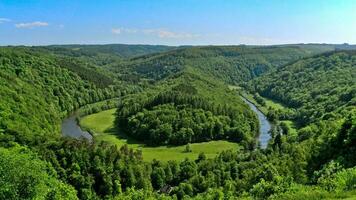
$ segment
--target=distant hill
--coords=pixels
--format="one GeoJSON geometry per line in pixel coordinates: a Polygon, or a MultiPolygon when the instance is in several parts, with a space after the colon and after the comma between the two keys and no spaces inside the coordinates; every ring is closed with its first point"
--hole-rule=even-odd
{"type": "Polygon", "coordinates": [[[69,52],[65,52],[64,50],[70,50],[70,53],[74,55],[76,54],[80,55],[80,54],[88,56],[94,56],[100,54],[110,54],[122,57],[131,57],[160,52],[174,49],[177,48],[172,46],[156,45],[134,45],[118,44],[96,45],[78,45],[75,44],[71,45],[54,45],[42,47],[55,52],[60,53],[69,54],[69,52]]]}
{"type": "Polygon", "coordinates": [[[203,73],[222,80],[231,84],[238,84],[242,82],[250,80],[272,70],[304,57],[312,56],[318,53],[334,50],[334,48],[328,47],[321,45],[306,45],[262,46],[247,46],[242,45],[238,46],[202,46],[182,48],[177,49],[166,52],[150,54],[136,57],[130,59],[126,62],[121,63],[121,65],[113,65],[111,69],[118,72],[127,71],[148,78],[156,80],[161,79],[169,75],[177,72],[185,68],[190,67],[199,70],[203,73]]]}
{"type": "MultiPolygon", "coordinates": [[[[203,46],[185,47],[105,45],[71,45],[39,47],[0,47],[0,178],[0,199],[29,199],[33,197],[53,199],[134,199],[140,197],[144,199],[231,199],[236,198],[261,199],[336,199],[355,195],[356,157],[356,51],[343,50],[354,47],[349,45],[297,44],[293,45],[263,46],[203,46]],[[60,137],[60,120],[80,108],[86,107],[85,114],[96,112],[117,106],[115,129],[149,145],[164,145],[169,152],[171,145],[186,145],[184,152],[192,151],[189,143],[217,140],[227,140],[237,142],[238,148],[222,152],[213,159],[209,158],[197,149],[192,150],[200,156],[195,160],[172,161],[164,162],[157,160],[144,162],[142,149],[135,151],[126,145],[113,146],[100,140],[86,141],[60,137]],[[288,121],[275,118],[268,147],[264,149],[255,148],[259,122],[255,113],[244,103],[235,90],[230,90],[226,83],[242,86],[252,92],[282,103],[281,109],[291,111],[290,116],[284,116],[288,121]],[[167,186],[174,188],[169,195],[159,194],[155,191],[167,186]]],[[[207,148],[222,149],[212,146],[207,148]]]]}

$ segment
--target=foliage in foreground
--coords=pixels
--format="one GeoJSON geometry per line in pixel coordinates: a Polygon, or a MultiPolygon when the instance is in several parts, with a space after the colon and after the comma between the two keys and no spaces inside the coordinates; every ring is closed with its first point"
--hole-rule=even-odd
{"type": "Polygon", "coordinates": [[[0,148],[0,199],[51,199],[77,199],[76,190],[71,186],[57,179],[56,171],[46,162],[39,159],[37,155],[33,153],[28,149],[21,147],[13,147],[8,149],[0,148]]]}
{"type": "MultiPolygon", "coordinates": [[[[58,133],[59,119],[80,106],[125,94],[129,87],[114,85],[118,82],[111,73],[89,67],[83,63],[86,57],[73,64],[81,65],[66,66],[74,63],[58,63],[55,58],[45,52],[31,52],[23,48],[1,48],[0,69],[1,86],[0,119],[0,144],[8,149],[0,148],[0,180],[5,187],[0,188],[0,197],[12,198],[83,199],[146,199],[150,198],[173,199],[217,199],[222,198],[271,199],[314,199],[347,197],[355,192],[355,113],[351,112],[354,107],[354,54],[347,52],[339,52],[306,59],[281,68],[281,72],[290,70],[296,73],[284,75],[296,89],[290,88],[272,74],[261,78],[261,91],[269,91],[278,97],[280,88],[287,96],[279,99],[295,109],[296,113],[292,113],[291,118],[302,119],[301,124],[307,125],[294,135],[287,135],[276,134],[267,150],[249,151],[249,148],[223,152],[213,159],[207,159],[203,153],[195,160],[160,162],[143,162],[140,151],[133,151],[124,146],[119,149],[104,143],[100,144],[68,139],[50,138],[58,133]],[[321,87],[313,87],[311,93],[305,93],[300,86],[302,81],[312,83],[321,87]],[[157,194],[157,190],[167,184],[174,187],[170,195],[157,194]],[[93,72],[100,72],[98,77],[92,79],[87,75],[93,72]],[[310,96],[313,104],[303,101],[303,95],[310,96]],[[30,146],[30,150],[17,147],[17,143],[30,146]],[[99,81],[105,77],[113,80],[99,81]],[[307,118],[301,118],[300,113],[304,113],[307,118]]],[[[165,53],[129,59],[132,70],[123,68],[118,71],[153,80],[160,80],[163,84],[144,94],[129,96],[134,99],[126,104],[130,116],[138,117],[139,112],[145,112],[144,116],[161,111],[174,113],[173,116],[187,116],[195,122],[199,119],[196,115],[200,114],[208,116],[212,113],[212,121],[217,122],[221,115],[230,117],[231,108],[236,108],[240,129],[252,131],[246,134],[252,137],[256,126],[253,116],[244,104],[221,86],[210,75],[215,75],[221,79],[230,82],[240,82],[262,74],[273,67],[274,62],[278,67],[305,54],[294,55],[295,48],[286,50],[287,54],[275,55],[284,48],[219,48],[208,47],[183,50],[173,53],[165,53]],[[184,92],[177,95],[180,99],[175,97],[175,90],[184,92]],[[180,113],[180,104],[187,104],[181,108],[186,111],[180,113]],[[167,60],[154,64],[168,55],[167,60]],[[244,66],[244,70],[237,70],[239,65],[244,66]],[[143,98],[146,103],[142,104],[139,98],[143,98]],[[193,87],[186,87],[188,83],[192,83],[193,87]],[[145,65],[148,60],[152,65],[145,65]],[[230,102],[237,102],[233,106],[230,102]]],[[[215,129],[219,123],[214,124],[214,133],[227,133],[229,123],[224,121],[222,129],[215,129]]],[[[144,117],[140,122],[144,122],[151,117],[144,117]]],[[[160,121],[169,120],[159,116],[160,121]]]]}

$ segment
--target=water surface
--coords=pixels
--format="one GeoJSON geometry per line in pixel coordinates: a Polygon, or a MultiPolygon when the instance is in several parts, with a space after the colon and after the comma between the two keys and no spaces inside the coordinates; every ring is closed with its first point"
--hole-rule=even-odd
{"type": "Polygon", "coordinates": [[[62,131],[62,135],[67,136],[78,139],[80,138],[84,138],[90,140],[92,140],[92,135],[88,132],[81,129],[76,120],[76,116],[74,115],[71,116],[63,120],[61,127],[62,131]]]}
{"type": "Polygon", "coordinates": [[[271,124],[267,119],[267,118],[255,105],[245,98],[243,97],[241,97],[249,106],[253,111],[257,114],[260,126],[259,135],[259,141],[262,149],[264,149],[267,147],[268,143],[271,138],[270,132],[271,128],[271,124]]]}

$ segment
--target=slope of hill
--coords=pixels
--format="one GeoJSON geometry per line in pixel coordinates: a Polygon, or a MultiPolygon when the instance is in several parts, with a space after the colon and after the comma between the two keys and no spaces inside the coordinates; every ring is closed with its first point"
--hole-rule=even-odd
{"type": "Polygon", "coordinates": [[[280,47],[276,46],[257,47],[251,46],[205,46],[199,47],[182,48],[163,53],[159,53],[131,58],[128,62],[123,62],[120,66],[114,65],[110,68],[118,72],[123,70],[143,76],[143,77],[158,80],[164,78],[181,70],[186,67],[190,67],[198,69],[203,73],[231,84],[235,84],[250,80],[261,75],[268,71],[275,69],[295,60],[305,57],[313,55],[318,52],[324,52],[331,49],[317,46],[313,48],[301,46],[284,46],[280,47]]]}
{"type": "Polygon", "coordinates": [[[7,134],[1,134],[2,140],[5,143],[13,140],[23,144],[35,143],[46,139],[45,135],[59,136],[59,129],[60,119],[81,106],[90,103],[118,96],[127,89],[114,84],[115,80],[101,72],[93,68],[89,68],[81,62],[69,59],[58,58],[46,53],[33,52],[26,48],[0,48],[0,94],[1,98],[0,107],[0,127],[1,133],[5,132],[7,134]]]}
{"type": "Polygon", "coordinates": [[[204,77],[192,70],[186,70],[160,82],[153,90],[124,98],[119,104],[118,109],[118,122],[120,127],[125,129],[128,134],[151,145],[163,145],[167,144],[180,145],[190,143],[224,139],[243,143],[246,148],[252,149],[255,145],[255,139],[258,134],[258,122],[255,115],[248,107],[235,93],[231,91],[223,84],[209,77],[204,77]]]}
{"type": "Polygon", "coordinates": [[[162,52],[170,50],[177,48],[178,47],[159,45],[134,45],[118,44],[96,45],[78,45],[72,44],[74,45],[54,45],[42,47],[49,50],[50,50],[59,54],[63,54],[75,56],[83,55],[88,56],[95,56],[101,54],[109,54],[114,55],[125,58],[128,57],[140,56],[142,55],[162,52]]]}
{"type": "Polygon", "coordinates": [[[315,122],[316,120],[333,118],[336,119],[346,115],[344,111],[348,110],[356,105],[356,55],[355,51],[337,51],[339,52],[328,53],[300,60],[252,81],[252,90],[259,92],[262,95],[281,102],[289,107],[297,109],[296,117],[299,122],[304,125],[311,122],[315,122]]]}
{"type": "Polygon", "coordinates": [[[326,173],[327,170],[336,171],[339,166],[348,167],[355,166],[356,163],[354,158],[355,150],[354,146],[356,141],[355,138],[356,94],[356,55],[355,51],[346,51],[342,50],[323,54],[300,60],[262,76],[250,82],[248,89],[252,92],[257,92],[261,95],[278,101],[295,111],[288,114],[271,109],[270,112],[276,113],[278,118],[287,119],[291,119],[297,122],[299,129],[296,134],[287,134],[282,137],[286,140],[295,145],[299,145],[306,149],[308,160],[308,172],[315,182],[318,176],[320,179],[320,173],[326,173]]]}
{"type": "Polygon", "coordinates": [[[45,194],[48,199],[64,198],[95,199],[132,199],[143,198],[178,199],[231,199],[238,198],[257,199],[340,198],[348,197],[355,194],[355,122],[355,53],[351,51],[334,52],[313,56],[314,53],[327,51],[329,47],[314,45],[259,47],[239,46],[217,47],[187,47],[175,50],[129,58],[103,51],[97,54],[81,56],[55,52],[44,48],[0,48],[0,155],[0,175],[6,179],[1,180],[0,197],[18,197],[30,199],[45,194]],[[223,139],[239,142],[246,148],[225,151],[211,159],[202,154],[195,160],[161,162],[156,160],[144,162],[141,150],[135,151],[124,145],[119,147],[96,141],[91,142],[59,137],[59,120],[80,106],[123,95],[119,104],[118,123],[128,134],[154,145],[196,142],[223,139]],[[286,118],[298,120],[304,127],[298,129],[296,135],[275,132],[267,150],[256,149],[252,151],[257,124],[255,114],[222,82],[242,84],[250,80],[246,86],[250,90],[280,101],[296,111],[286,118]],[[168,185],[174,187],[168,196],[155,192],[168,185]],[[122,81],[137,78],[135,85],[122,81]],[[29,146],[25,150],[20,146],[29,146]],[[140,93],[128,94],[135,91],[140,93]]]}

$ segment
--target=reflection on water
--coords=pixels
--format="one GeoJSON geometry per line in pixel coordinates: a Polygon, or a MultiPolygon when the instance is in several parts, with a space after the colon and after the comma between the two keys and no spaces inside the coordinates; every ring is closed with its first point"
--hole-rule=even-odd
{"type": "Polygon", "coordinates": [[[76,117],[73,115],[63,120],[61,128],[62,130],[62,134],[65,136],[73,137],[74,138],[84,138],[90,140],[92,140],[92,136],[89,132],[81,130],[80,126],[77,124],[76,117]]]}

